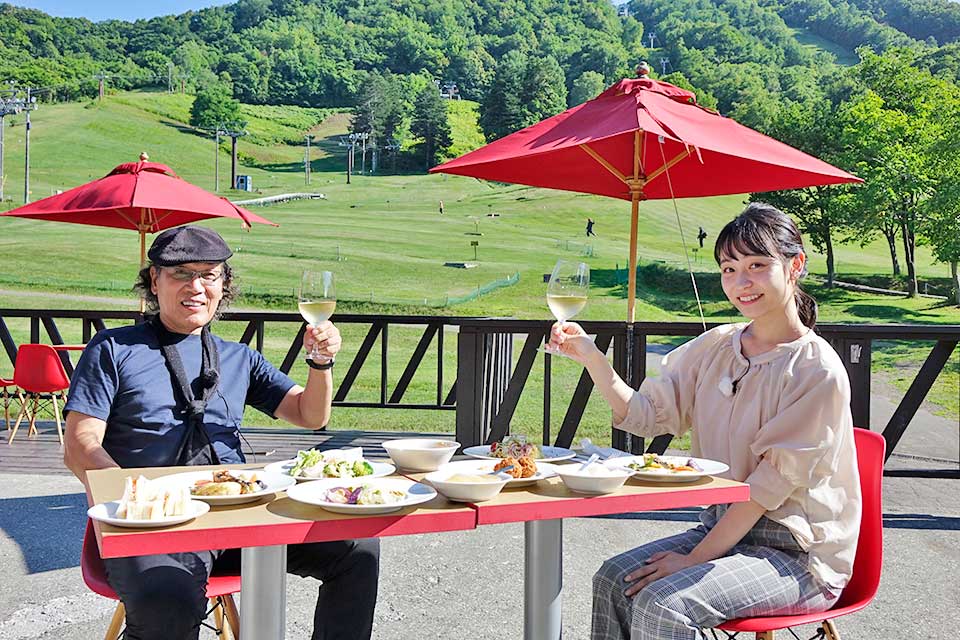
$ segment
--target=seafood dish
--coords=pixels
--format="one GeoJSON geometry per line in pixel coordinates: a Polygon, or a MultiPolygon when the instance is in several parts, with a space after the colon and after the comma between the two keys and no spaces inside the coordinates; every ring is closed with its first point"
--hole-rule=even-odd
{"type": "Polygon", "coordinates": [[[196,481],[190,489],[190,494],[197,496],[236,496],[255,493],[265,490],[266,486],[262,481],[258,480],[256,474],[244,476],[223,469],[213,471],[210,479],[201,479],[196,481]]]}
{"type": "Polygon", "coordinates": [[[628,468],[635,471],[641,471],[664,470],[677,473],[692,472],[703,472],[702,468],[695,460],[691,458],[682,463],[673,462],[669,459],[655,454],[644,454],[642,463],[638,460],[627,465],[628,468]]]}

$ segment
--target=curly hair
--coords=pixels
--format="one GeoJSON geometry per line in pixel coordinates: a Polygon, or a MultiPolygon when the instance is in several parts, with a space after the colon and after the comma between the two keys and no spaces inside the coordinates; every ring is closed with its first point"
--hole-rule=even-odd
{"type": "MultiPolygon", "coordinates": [[[[159,311],[159,304],[157,296],[153,293],[152,288],[151,268],[163,268],[151,263],[140,270],[132,289],[145,301],[145,315],[156,315],[159,311]]],[[[223,271],[222,282],[222,296],[213,320],[219,319],[222,313],[240,294],[239,288],[235,282],[235,277],[233,271],[228,262],[222,262],[223,271]]]]}

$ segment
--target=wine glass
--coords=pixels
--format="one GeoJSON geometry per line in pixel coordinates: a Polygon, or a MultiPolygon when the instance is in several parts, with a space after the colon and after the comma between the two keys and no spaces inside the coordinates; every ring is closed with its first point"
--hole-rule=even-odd
{"type": "MultiPolygon", "coordinates": [[[[309,326],[314,327],[327,320],[333,315],[336,305],[336,298],[333,272],[304,270],[302,274],[298,297],[298,306],[299,312],[309,326]]],[[[320,354],[318,346],[315,342],[309,357],[319,364],[330,362],[332,358],[320,354]]]]}
{"type": "MultiPolygon", "coordinates": [[[[562,260],[558,260],[554,268],[549,281],[546,297],[548,306],[554,316],[561,325],[566,321],[578,314],[586,304],[589,285],[589,267],[585,263],[562,260]]],[[[557,355],[560,351],[545,346],[545,352],[557,355]]]]}

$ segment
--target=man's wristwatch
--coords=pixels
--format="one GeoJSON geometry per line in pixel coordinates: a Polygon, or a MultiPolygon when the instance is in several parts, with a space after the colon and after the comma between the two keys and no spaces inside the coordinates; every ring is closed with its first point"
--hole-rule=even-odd
{"type": "Polygon", "coordinates": [[[336,361],[332,359],[329,362],[321,364],[316,363],[312,358],[308,356],[305,360],[306,363],[310,368],[318,370],[327,370],[332,369],[336,361]]]}

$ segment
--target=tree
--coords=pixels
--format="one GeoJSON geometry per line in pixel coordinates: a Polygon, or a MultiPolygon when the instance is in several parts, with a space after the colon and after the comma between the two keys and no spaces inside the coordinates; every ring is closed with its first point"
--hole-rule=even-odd
{"type": "Polygon", "coordinates": [[[448,150],[452,143],[451,131],[447,116],[446,101],[441,97],[437,86],[429,86],[418,94],[414,103],[413,117],[410,127],[410,133],[423,139],[422,147],[425,158],[425,164],[426,170],[438,163],[439,157],[448,150]]]}
{"type": "Polygon", "coordinates": [[[353,113],[352,128],[355,132],[370,133],[371,143],[392,143],[406,116],[406,106],[397,79],[391,74],[384,75],[375,70],[369,74],[361,86],[357,103],[353,113]]]}
{"type": "MultiPolygon", "coordinates": [[[[825,254],[827,270],[827,287],[833,287],[836,272],[835,261],[834,234],[846,227],[849,208],[844,196],[850,192],[850,187],[821,186],[760,194],[751,194],[751,200],[761,200],[773,205],[795,218],[801,231],[807,235],[815,248],[825,254]]],[[[838,131],[839,123],[829,102],[822,100],[812,105],[793,104],[781,109],[767,130],[770,135],[790,145],[828,161],[836,161],[840,152],[838,131]]]]}
{"type": "Polygon", "coordinates": [[[556,59],[551,56],[531,56],[527,60],[522,90],[522,96],[524,108],[522,126],[526,127],[536,123],[543,119],[558,114],[566,109],[567,95],[564,73],[556,59]]]}
{"type": "Polygon", "coordinates": [[[240,103],[231,97],[231,92],[228,86],[221,83],[217,83],[199,91],[196,96],[191,107],[190,125],[201,128],[213,128],[221,126],[227,123],[237,123],[240,119],[240,103]]]}
{"type": "Polygon", "coordinates": [[[907,290],[910,297],[918,294],[915,253],[919,235],[927,226],[924,220],[928,199],[939,190],[943,175],[937,170],[935,150],[941,143],[944,130],[952,130],[951,125],[944,125],[942,115],[946,103],[956,100],[957,88],[912,65],[916,54],[910,50],[894,49],[880,55],[862,48],[860,64],[851,71],[865,91],[842,105],[843,133],[849,157],[855,161],[854,171],[867,182],[865,188],[857,192],[858,209],[883,220],[892,220],[901,238],[907,272],[907,290]]]}
{"type": "Polygon", "coordinates": [[[526,64],[526,57],[518,51],[514,50],[507,53],[499,62],[481,108],[480,125],[488,141],[502,137],[525,126],[523,99],[526,64]]]}
{"type": "Polygon", "coordinates": [[[605,80],[602,74],[595,71],[585,71],[575,79],[568,97],[568,104],[572,107],[583,103],[595,97],[606,88],[605,80]]]}

